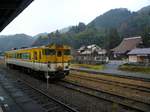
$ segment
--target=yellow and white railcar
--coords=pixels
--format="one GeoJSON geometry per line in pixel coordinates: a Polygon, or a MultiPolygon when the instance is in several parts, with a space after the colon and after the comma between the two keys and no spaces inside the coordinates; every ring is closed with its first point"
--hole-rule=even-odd
{"type": "Polygon", "coordinates": [[[64,78],[66,74],[67,76],[69,73],[69,67],[71,59],[70,49],[72,49],[68,46],[64,45],[50,45],[46,46],[42,46],[38,47],[28,48],[13,50],[5,52],[5,61],[6,65],[10,67],[22,69],[22,68],[26,69],[26,70],[31,72],[32,71],[39,71],[45,73],[49,73],[47,74],[51,77],[49,78],[64,78]]]}

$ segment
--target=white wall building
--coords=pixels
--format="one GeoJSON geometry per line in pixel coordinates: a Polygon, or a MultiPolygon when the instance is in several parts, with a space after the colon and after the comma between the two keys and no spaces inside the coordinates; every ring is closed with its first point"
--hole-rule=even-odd
{"type": "Polygon", "coordinates": [[[138,48],[131,50],[128,54],[128,58],[129,62],[140,63],[149,63],[150,65],[150,48],[138,48]]]}
{"type": "Polygon", "coordinates": [[[108,62],[108,57],[106,56],[106,52],[107,53],[105,49],[103,49],[98,46],[94,44],[87,46],[83,46],[81,47],[77,50],[77,54],[75,58],[76,58],[76,61],[80,63],[93,64],[97,64],[104,63],[108,62]]]}

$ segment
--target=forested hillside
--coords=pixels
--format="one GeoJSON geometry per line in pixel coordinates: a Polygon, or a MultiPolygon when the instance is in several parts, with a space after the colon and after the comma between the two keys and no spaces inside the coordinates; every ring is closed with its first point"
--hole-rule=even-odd
{"type": "Polygon", "coordinates": [[[115,28],[113,27],[117,28],[120,27],[121,24],[131,16],[132,16],[132,13],[128,10],[124,8],[119,8],[121,9],[113,9],[105,13],[104,14],[97,17],[91,22],[87,25],[90,27],[94,27],[98,29],[111,28],[115,28]]]}
{"type": "Polygon", "coordinates": [[[78,48],[83,45],[96,44],[102,47],[102,48],[111,49],[118,45],[122,39],[122,38],[141,35],[143,38],[145,47],[150,47],[150,6],[147,6],[136,12],[132,12],[124,8],[117,9],[113,9],[97,17],[92,21],[89,24],[85,25],[84,23],[80,23],[76,26],[72,26],[68,31],[63,33],[58,30],[56,32],[52,32],[48,34],[43,36],[39,36],[39,38],[34,42],[33,46],[37,46],[42,45],[54,43],[61,44],[68,44],[72,46],[74,48],[78,48]]]}

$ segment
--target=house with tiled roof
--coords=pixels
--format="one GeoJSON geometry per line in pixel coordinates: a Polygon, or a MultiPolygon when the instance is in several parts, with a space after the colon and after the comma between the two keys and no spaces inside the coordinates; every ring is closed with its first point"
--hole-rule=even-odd
{"type": "Polygon", "coordinates": [[[78,54],[74,57],[76,61],[76,62],[84,64],[95,64],[106,63],[107,60],[108,62],[108,57],[106,55],[107,51],[106,53],[106,50],[101,48],[95,44],[91,44],[93,45],[83,46],[78,49],[76,54],[78,54]]]}
{"type": "Polygon", "coordinates": [[[143,40],[142,42],[142,37],[140,36],[136,37],[126,38],[124,38],[120,44],[116,47],[110,50],[113,52],[114,57],[124,56],[122,57],[127,56],[127,53],[131,51],[133,49],[138,48],[141,44],[142,46],[143,40]]]}
{"type": "Polygon", "coordinates": [[[145,63],[150,64],[150,48],[138,48],[131,50],[128,54],[129,63],[130,62],[143,63],[145,63]]]}

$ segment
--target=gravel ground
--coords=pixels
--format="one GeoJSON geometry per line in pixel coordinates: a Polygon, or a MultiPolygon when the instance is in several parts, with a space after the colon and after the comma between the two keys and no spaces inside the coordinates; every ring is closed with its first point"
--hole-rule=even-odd
{"type": "MultiPolygon", "coordinates": [[[[82,112],[133,112],[135,111],[126,110],[128,109],[124,108],[117,104],[106,101],[99,99],[96,98],[88,95],[86,95],[82,93],[69,89],[66,88],[58,85],[54,83],[55,82],[49,84],[49,88],[47,90],[46,87],[46,83],[43,83],[43,81],[39,80],[36,79],[29,76],[30,75],[24,75],[26,74],[17,71],[11,70],[8,71],[5,67],[1,66],[0,68],[0,72],[6,75],[12,76],[14,79],[15,81],[17,78],[21,78],[39,88],[46,92],[51,96],[52,96],[69,105],[73,107],[82,112]]],[[[36,75],[38,75],[37,73],[36,75]]]]}
{"type": "Polygon", "coordinates": [[[95,74],[83,72],[73,71],[71,71],[71,74],[79,74],[85,76],[96,78],[107,80],[118,82],[125,83],[129,84],[142,86],[150,88],[150,82],[140,80],[136,79],[123,78],[114,76],[110,76],[102,74],[95,74]]]}
{"type": "Polygon", "coordinates": [[[75,74],[73,75],[70,74],[67,78],[66,76],[66,80],[75,81],[77,83],[79,83],[86,86],[97,89],[98,90],[105,90],[113,93],[120,94],[120,95],[125,96],[129,98],[133,98],[137,100],[145,102],[149,102],[150,104],[150,98],[149,100],[150,96],[150,93],[141,91],[128,88],[126,88],[114,85],[110,85],[109,83],[104,83],[99,81],[99,82],[87,80],[85,79],[80,79],[80,77],[76,77],[75,74]],[[75,77],[70,77],[73,76],[75,77]]]}

